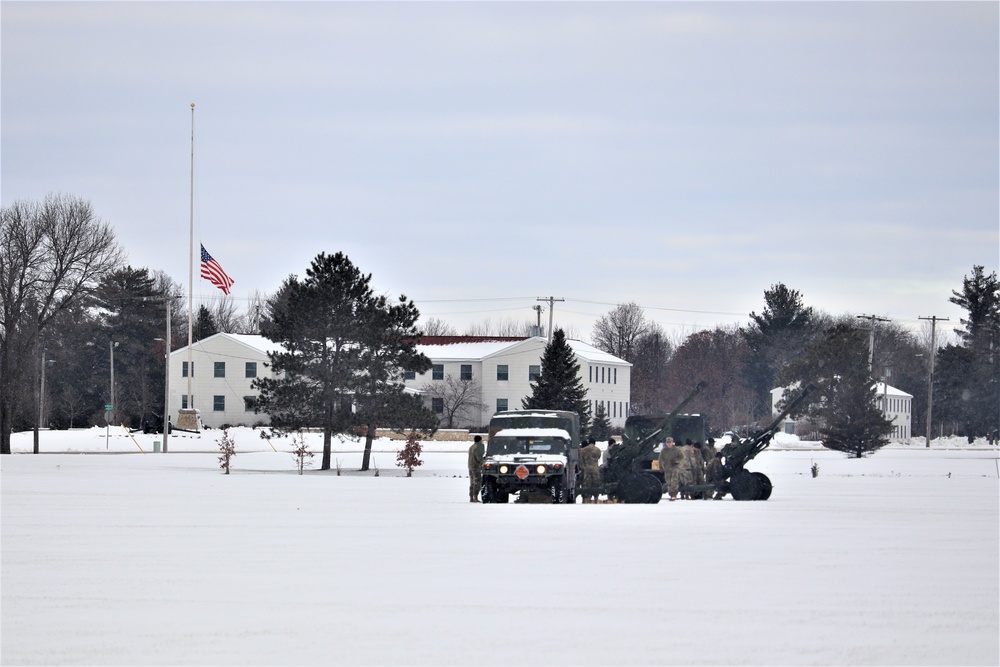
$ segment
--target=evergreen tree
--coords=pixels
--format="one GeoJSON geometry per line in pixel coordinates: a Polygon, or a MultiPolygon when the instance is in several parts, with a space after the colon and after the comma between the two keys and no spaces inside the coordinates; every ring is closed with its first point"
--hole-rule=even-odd
{"type": "Polygon", "coordinates": [[[532,394],[522,400],[522,408],[527,409],[546,409],[571,411],[579,414],[581,422],[581,434],[589,433],[590,411],[589,405],[580,375],[580,366],[572,349],[569,345],[562,329],[557,329],[546,347],[541,360],[541,373],[537,381],[531,384],[532,394]]]}
{"type": "Polygon", "coordinates": [[[322,471],[330,469],[333,433],[348,432],[354,424],[351,400],[360,366],[361,350],[359,344],[358,315],[373,297],[370,282],[371,275],[363,275],[343,253],[330,256],[322,253],[313,260],[304,280],[291,275],[269,302],[269,318],[262,325],[264,336],[281,345],[283,349],[268,354],[274,377],[258,378],[253,384],[259,391],[256,411],[268,413],[272,427],[293,430],[306,427],[318,427],[323,429],[322,471]]]}
{"type": "Polygon", "coordinates": [[[968,316],[960,321],[964,328],[956,329],[962,341],[960,346],[949,345],[938,352],[935,376],[935,413],[940,419],[955,422],[970,442],[977,436],[985,435],[1000,426],[1000,361],[997,357],[1000,344],[1000,285],[996,272],[986,275],[983,266],[973,266],[973,274],[964,278],[962,292],[954,291],[950,301],[966,310],[968,316]]]}
{"type": "Polygon", "coordinates": [[[595,411],[593,423],[591,426],[590,437],[602,442],[607,440],[611,435],[611,423],[603,402],[599,402],[595,411]]]}
{"type": "Polygon", "coordinates": [[[414,303],[402,295],[396,304],[390,304],[384,295],[364,301],[358,313],[360,354],[355,399],[358,423],[366,426],[366,438],[361,470],[369,470],[372,444],[378,426],[433,432],[438,424],[437,416],[424,406],[419,396],[405,393],[401,377],[404,372],[424,373],[432,367],[432,361],[416,349],[421,336],[417,326],[419,312],[414,303]]]}
{"type": "Polygon", "coordinates": [[[866,336],[849,323],[843,322],[830,327],[819,342],[808,349],[804,357],[793,363],[782,377],[788,384],[813,382],[817,387],[810,400],[800,405],[793,415],[805,414],[822,424],[820,431],[824,447],[845,452],[859,458],[874,452],[888,443],[888,436],[892,430],[891,420],[887,419],[878,405],[874,382],[868,370],[866,336]]]}
{"type": "Polygon", "coordinates": [[[265,336],[281,345],[282,350],[268,354],[274,377],[256,379],[254,386],[260,390],[256,409],[269,414],[272,426],[279,429],[322,428],[324,436],[321,470],[330,469],[332,434],[352,431],[358,425],[369,426],[363,469],[369,468],[371,441],[377,425],[399,428],[414,428],[430,431],[436,427],[436,417],[421,405],[419,398],[403,392],[401,378],[404,371],[424,372],[431,367],[430,360],[415,350],[420,337],[415,325],[420,314],[412,302],[401,296],[399,303],[390,305],[385,297],[375,296],[370,286],[371,274],[362,274],[344,254],[327,255],[322,253],[315,258],[302,281],[291,275],[268,303],[268,316],[261,324],[265,336]]]}
{"type": "Polygon", "coordinates": [[[750,316],[753,321],[742,333],[749,349],[746,359],[746,381],[753,393],[752,417],[758,420],[770,413],[770,391],[777,386],[777,377],[779,370],[804,351],[813,331],[813,309],[803,305],[802,295],[796,290],[792,290],[780,282],[764,292],[765,307],[761,314],[751,312],[750,316]]]}
{"type": "MultiPolygon", "coordinates": [[[[138,429],[146,417],[158,416],[162,413],[164,372],[162,352],[155,339],[164,335],[164,295],[147,269],[136,269],[129,266],[116,271],[103,280],[95,296],[96,303],[100,308],[103,333],[101,344],[106,361],[110,354],[109,343],[114,345],[115,385],[115,416],[119,422],[138,429]]],[[[104,395],[110,401],[109,392],[104,395]]],[[[101,365],[107,368],[107,361],[101,365]]]]}
{"type": "Polygon", "coordinates": [[[220,332],[214,316],[210,310],[204,305],[200,305],[197,312],[193,326],[192,335],[193,341],[200,341],[220,332]]]}

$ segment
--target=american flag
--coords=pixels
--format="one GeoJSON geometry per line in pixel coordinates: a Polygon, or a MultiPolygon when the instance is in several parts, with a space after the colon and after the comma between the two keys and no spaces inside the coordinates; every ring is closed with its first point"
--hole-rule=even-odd
{"type": "Polygon", "coordinates": [[[203,245],[201,245],[201,277],[207,280],[222,290],[227,296],[230,292],[229,289],[234,283],[218,262],[207,252],[203,245]]]}

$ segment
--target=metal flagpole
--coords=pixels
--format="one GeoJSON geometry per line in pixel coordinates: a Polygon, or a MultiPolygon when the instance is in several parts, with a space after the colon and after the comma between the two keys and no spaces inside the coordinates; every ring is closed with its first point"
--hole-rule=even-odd
{"type": "Polygon", "coordinates": [[[191,102],[191,157],[190,180],[190,223],[189,246],[189,295],[188,304],[189,308],[188,327],[187,395],[188,409],[193,409],[192,387],[193,365],[192,356],[193,334],[193,296],[194,254],[194,116],[195,104],[191,102]]]}

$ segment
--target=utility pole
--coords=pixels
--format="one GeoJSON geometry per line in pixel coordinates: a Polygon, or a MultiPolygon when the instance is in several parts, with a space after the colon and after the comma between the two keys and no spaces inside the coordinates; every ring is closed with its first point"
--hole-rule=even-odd
{"type": "Polygon", "coordinates": [[[934,366],[936,350],[936,321],[949,321],[949,318],[942,318],[935,316],[929,317],[919,317],[920,320],[926,320],[931,321],[931,332],[930,357],[928,379],[927,404],[926,427],[926,448],[930,447],[932,419],[933,383],[934,366]]]}
{"type": "Polygon", "coordinates": [[[549,323],[547,335],[547,341],[551,342],[552,338],[553,318],[554,302],[557,301],[564,302],[565,298],[557,298],[550,296],[548,297],[539,297],[535,299],[538,301],[544,301],[549,303],[549,323]]]}
{"type": "Polygon", "coordinates": [[[536,326],[534,334],[536,336],[541,336],[541,326],[540,322],[541,314],[544,309],[541,305],[537,304],[531,308],[536,311],[536,326]]]}
{"type": "Polygon", "coordinates": [[[886,322],[891,321],[886,318],[881,318],[874,315],[858,315],[857,318],[870,320],[870,327],[868,363],[869,374],[873,377],[873,357],[874,345],[875,321],[886,322]]]}

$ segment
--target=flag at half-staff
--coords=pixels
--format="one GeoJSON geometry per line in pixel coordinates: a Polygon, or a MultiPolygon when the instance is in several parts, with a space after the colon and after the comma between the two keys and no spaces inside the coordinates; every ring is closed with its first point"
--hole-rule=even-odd
{"type": "Polygon", "coordinates": [[[230,293],[229,289],[234,283],[234,282],[215,259],[210,255],[203,245],[201,245],[201,277],[209,281],[220,289],[227,295],[230,293]]]}

